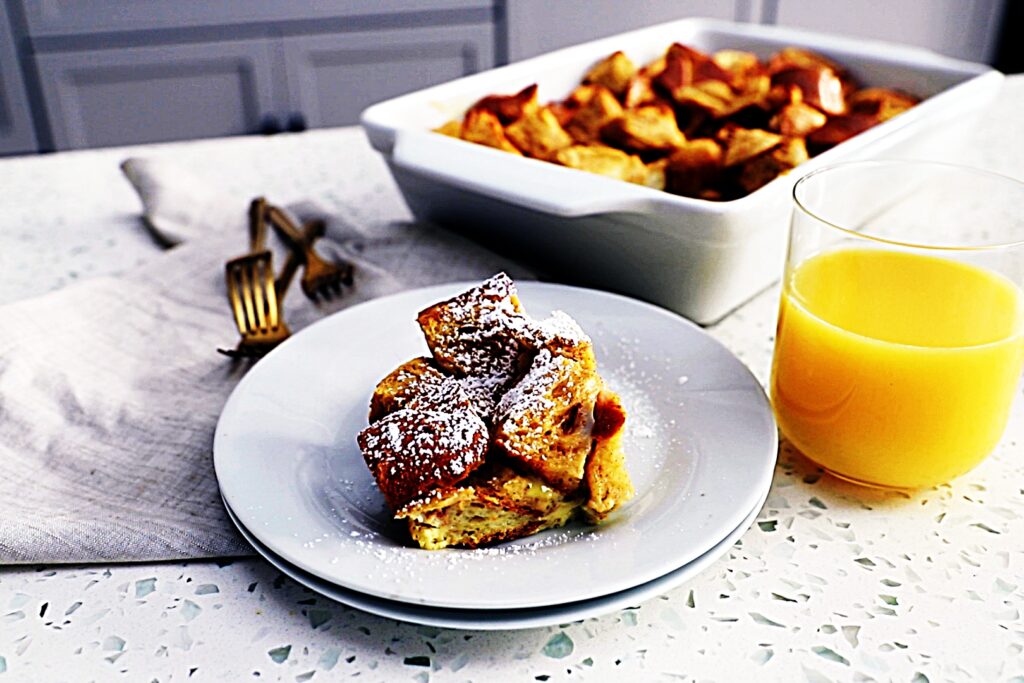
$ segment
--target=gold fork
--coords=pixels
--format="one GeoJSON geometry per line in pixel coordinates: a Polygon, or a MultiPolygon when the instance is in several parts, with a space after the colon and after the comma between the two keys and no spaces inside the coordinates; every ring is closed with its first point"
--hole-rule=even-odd
{"type": "Polygon", "coordinates": [[[353,266],[347,263],[337,264],[327,262],[317,254],[313,247],[313,240],[308,238],[291,220],[285,213],[275,206],[267,204],[266,215],[275,231],[297,255],[300,251],[305,268],[300,283],[304,293],[310,299],[316,301],[318,297],[328,301],[340,292],[342,285],[350,286],[353,281],[353,266]]]}
{"type": "Polygon", "coordinates": [[[226,264],[225,271],[229,299],[237,327],[243,338],[234,350],[217,349],[222,353],[232,357],[261,357],[290,335],[290,331],[282,318],[280,305],[275,286],[272,256],[269,251],[261,251],[231,260],[226,264]]]}

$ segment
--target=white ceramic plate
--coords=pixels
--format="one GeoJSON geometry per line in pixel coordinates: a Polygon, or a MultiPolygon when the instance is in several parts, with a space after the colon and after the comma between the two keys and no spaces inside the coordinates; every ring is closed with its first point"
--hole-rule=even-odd
{"type": "Polygon", "coordinates": [[[776,428],[769,404],[759,384],[738,359],[697,327],[668,311],[617,295],[557,285],[521,282],[519,295],[527,311],[538,317],[558,308],[572,315],[592,335],[602,375],[621,396],[629,414],[624,448],[638,496],[601,527],[571,526],[489,549],[430,552],[408,546],[404,529],[392,520],[358,450],[354,436],[365,426],[368,401],[376,382],[398,364],[427,351],[414,319],[418,310],[468,288],[465,284],[437,286],[375,300],[333,315],[295,335],[251,369],[227,401],[214,436],[214,462],[222,493],[239,520],[265,547],[297,568],[343,588],[386,599],[438,607],[477,609],[535,608],[589,599],[630,589],[676,570],[708,551],[739,526],[770,482],[777,453],[776,428]]]}
{"type": "Polygon", "coordinates": [[[636,587],[608,595],[577,602],[547,607],[500,610],[476,610],[426,607],[377,598],[336,586],[290,564],[262,545],[238,520],[230,508],[226,506],[228,514],[246,540],[269,562],[283,573],[304,586],[338,602],[375,615],[407,622],[443,628],[482,630],[508,630],[536,628],[596,617],[639,604],[671,590],[692,579],[729,551],[755,520],[768,493],[769,485],[758,503],[738,527],[711,549],[689,563],[663,576],[636,587]]]}

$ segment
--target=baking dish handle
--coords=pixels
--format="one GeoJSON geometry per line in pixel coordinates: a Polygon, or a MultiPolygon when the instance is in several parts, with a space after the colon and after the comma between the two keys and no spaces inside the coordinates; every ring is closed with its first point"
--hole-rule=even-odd
{"type": "Polygon", "coordinates": [[[567,217],[574,217],[613,212],[636,212],[652,209],[658,202],[660,193],[649,188],[568,168],[542,161],[512,156],[505,152],[431,132],[402,130],[397,133],[391,160],[395,167],[453,186],[544,213],[567,217]]]}

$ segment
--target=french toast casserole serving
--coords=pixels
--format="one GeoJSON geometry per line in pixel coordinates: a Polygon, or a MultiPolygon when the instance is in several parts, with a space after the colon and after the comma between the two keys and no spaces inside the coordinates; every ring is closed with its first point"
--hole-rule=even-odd
{"type": "Polygon", "coordinates": [[[569,315],[559,312],[537,321],[522,311],[514,283],[505,274],[499,274],[453,298],[428,307],[417,318],[432,357],[418,357],[401,364],[377,384],[370,403],[369,424],[357,437],[365,460],[396,519],[406,520],[412,539],[424,549],[440,549],[451,546],[473,548],[519,538],[561,525],[578,516],[591,523],[598,523],[634,494],[620,448],[626,415],[621,402],[598,375],[592,342],[569,315]]]}

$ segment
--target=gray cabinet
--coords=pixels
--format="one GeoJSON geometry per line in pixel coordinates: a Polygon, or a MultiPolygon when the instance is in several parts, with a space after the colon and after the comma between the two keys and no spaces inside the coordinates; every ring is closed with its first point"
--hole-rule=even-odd
{"type": "Polygon", "coordinates": [[[15,48],[15,38],[5,2],[0,2],[0,155],[28,153],[36,150],[37,144],[28,103],[28,98],[15,48]]]}
{"type": "Polygon", "coordinates": [[[465,25],[294,37],[283,39],[287,83],[291,112],[301,112],[310,127],[338,126],[356,122],[361,111],[372,103],[492,67],[494,60],[494,38],[492,25],[465,25]]]}
{"type": "Polygon", "coordinates": [[[56,150],[232,135],[277,130],[294,125],[319,126],[356,124],[360,112],[373,102],[494,66],[496,53],[496,0],[248,0],[244,3],[222,0],[0,0],[18,10],[27,33],[17,55],[39,79],[41,128],[48,131],[56,150]]]}
{"type": "Polygon", "coordinates": [[[23,0],[30,32],[36,35],[59,36],[191,27],[262,24],[284,22],[295,23],[341,19],[393,16],[402,13],[425,12],[457,12],[462,20],[468,12],[489,12],[493,4],[492,0],[23,0]]]}
{"type": "Polygon", "coordinates": [[[858,0],[854,2],[822,2],[818,0],[776,0],[774,23],[826,32],[916,45],[962,59],[985,62],[994,56],[1000,20],[1003,14],[1004,0],[858,0]]]}
{"type": "Polygon", "coordinates": [[[658,23],[690,17],[746,20],[746,0],[729,1],[719,0],[648,0],[624,3],[619,0],[508,0],[507,8],[509,31],[509,61],[515,61],[571,45],[658,23]]]}
{"type": "Polygon", "coordinates": [[[36,61],[55,148],[67,149],[241,134],[257,131],[262,118],[275,110],[276,95],[273,81],[271,41],[265,39],[101,50],[59,52],[38,54],[36,61]]]}

